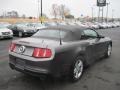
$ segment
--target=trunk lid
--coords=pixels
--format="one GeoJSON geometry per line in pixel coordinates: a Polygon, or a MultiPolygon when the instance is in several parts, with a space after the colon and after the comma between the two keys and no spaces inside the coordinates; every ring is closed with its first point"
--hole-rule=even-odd
{"type": "Polygon", "coordinates": [[[46,48],[51,49],[52,52],[56,51],[54,50],[55,48],[56,47],[60,45],[60,42],[58,41],[47,39],[34,38],[30,37],[32,38],[25,38],[18,40],[13,41],[14,44],[15,42],[16,46],[15,51],[13,52],[20,54],[28,56],[32,56],[34,51],[34,48],[46,48]]]}

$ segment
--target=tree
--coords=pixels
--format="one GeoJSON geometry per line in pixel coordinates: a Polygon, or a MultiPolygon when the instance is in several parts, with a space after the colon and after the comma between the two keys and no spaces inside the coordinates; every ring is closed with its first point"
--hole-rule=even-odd
{"type": "Polygon", "coordinates": [[[62,20],[63,19],[64,20],[66,16],[70,14],[70,10],[64,5],[62,3],[59,7],[59,14],[62,20]]]}
{"type": "Polygon", "coordinates": [[[70,19],[74,19],[74,16],[69,14],[70,15],[66,15],[65,18],[70,19]]]}
{"type": "Polygon", "coordinates": [[[54,17],[56,19],[58,15],[58,5],[57,4],[53,4],[52,7],[52,14],[54,17]]]}

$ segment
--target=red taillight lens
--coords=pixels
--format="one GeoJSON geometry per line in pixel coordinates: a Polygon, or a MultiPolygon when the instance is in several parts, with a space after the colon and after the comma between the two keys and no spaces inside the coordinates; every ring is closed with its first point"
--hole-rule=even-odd
{"type": "Polygon", "coordinates": [[[11,43],[9,50],[12,52],[14,52],[16,47],[16,44],[15,43],[11,43]]]}
{"type": "Polygon", "coordinates": [[[50,49],[44,48],[35,48],[33,53],[33,57],[38,58],[50,58],[52,55],[52,51],[50,49]]]}

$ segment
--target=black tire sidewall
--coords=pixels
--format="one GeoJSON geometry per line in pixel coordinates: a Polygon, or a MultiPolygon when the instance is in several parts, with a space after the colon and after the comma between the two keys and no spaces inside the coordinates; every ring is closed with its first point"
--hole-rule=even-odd
{"type": "Polygon", "coordinates": [[[74,77],[74,69],[75,65],[78,60],[81,60],[83,64],[83,69],[84,71],[84,62],[82,61],[84,61],[83,57],[80,56],[76,57],[74,62],[72,63],[70,73],[70,78],[72,82],[76,82],[77,81],[82,77],[83,74],[83,70],[81,76],[77,79],[74,77]]]}
{"type": "Polygon", "coordinates": [[[22,32],[19,32],[18,31],[18,36],[21,37],[22,37],[23,37],[23,33],[22,32]],[[21,36],[20,35],[20,33],[21,33],[21,36]]]}

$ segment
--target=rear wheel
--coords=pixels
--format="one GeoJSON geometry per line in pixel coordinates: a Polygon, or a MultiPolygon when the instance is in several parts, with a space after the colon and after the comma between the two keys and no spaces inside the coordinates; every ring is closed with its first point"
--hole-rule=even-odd
{"type": "Polygon", "coordinates": [[[83,58],[81,57],[77,57],[75,61],[72,66],[71,72],[70,73],[70,77],[72,81],[78,81],[81,77],[83,73],[83,65],[84,67],[83,62],[83,58]]]}

